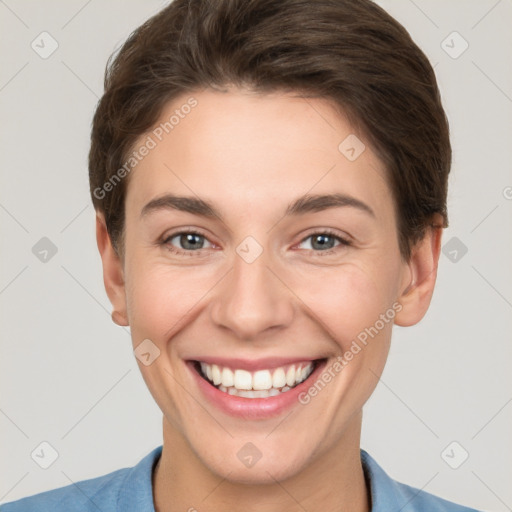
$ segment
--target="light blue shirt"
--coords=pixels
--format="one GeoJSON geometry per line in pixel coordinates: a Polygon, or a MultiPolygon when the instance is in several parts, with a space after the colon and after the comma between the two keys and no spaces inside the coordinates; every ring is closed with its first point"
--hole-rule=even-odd
{"type": "MultiPolygon", "coordinates": [[[[123,468],[102,476],[78,482],[67,486],[26,497],[0,506],[0,512],[145,512],[155,512],[152,491],[152,472],[161,454],[162,445],[153,450],[132,468],[123,468]]],[[[398,482],[390,478],[371,456],[365,451],[361,449],[361,459],[365,475],[370,484],[372,504],[372,512],[478,512],[476,510],[452,503],[426,492],[398,482]]]]}

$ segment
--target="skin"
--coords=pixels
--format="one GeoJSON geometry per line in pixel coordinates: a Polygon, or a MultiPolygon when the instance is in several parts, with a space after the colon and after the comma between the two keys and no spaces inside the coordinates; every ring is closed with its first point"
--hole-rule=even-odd
{"type": "MultiPolygon", "coordinates": [[[[160,349],[160,356],[149,366],[138,363],[147,386],[163,412],[163,453],[152,478],[156,511],[210,510],[280,511],[369,511],[371,506],[359,455],[362,408],[376,386],[387,359],[393,321],[389,322],[308,405],[297,404],[276,418],[253,420],[237,418],[220,411],[203,396],[184,361],[210,355],[254,359],[270,356],[328,358],[328,366],[347,351],[354,339],[396,303],[402,305],[393,322],[404,327],[419,322],[428,309],[436,280],[442,229],[430,227],[406,263],[400,256],[394,204],[383,167],[370,146],[352,163],[338,149],[339,143],[356,130],[325,99],[307,99],[284,93],[258,95],[245,90],[231,89],[224,93],[205,89],[194,94],[199,104],[137,165],[130,176],[126,200],[125,246],[120,258],[113,249],[100,211],[97,215],[97,241],[103,264],[105,286],[118,324],[130,325],[134,347],[148,338],[160,349]],[[353,207],[339,207],[297,216],[283,216],[287,205],[301,195],[335,192],[352,195],[372,208],[374,217],[353,207]],[[222,215],[222,221],[164,208],[141,217],[142,208],[153,199],[169,192],[208,199],[222,215]],[[261,245],[263,253],[250,265],[236,253],[236,247],[249,235],[261,245]],[[327,253],[313,243],[326,227],[353,243],[347,246],[331,240],[332,252],[327,253]],[[256,445],[263,457],[250,469],[240,462],[236,454],[247,441],[256,445]],[[205,236],[198,239],[202,255],[180,243],[180,237],[168,238],[188,228],[200,230],[205,236]],[[186,254],[172,254],[170,245],[186,254]]],[[[167,105],[158,123],[166,120],[189,97],[189,93],[167,105]]]]}

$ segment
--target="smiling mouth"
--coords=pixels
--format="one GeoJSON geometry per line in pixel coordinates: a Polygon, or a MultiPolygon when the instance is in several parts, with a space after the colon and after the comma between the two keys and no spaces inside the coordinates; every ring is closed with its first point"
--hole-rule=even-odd
{"type": "Polygon", "coordinates": [[[199,361],[192,362],[194,367],[201,377],[214,387],[221,391],[230,395],[246,398],[268,398],[287,392],[307,380],[318,365],[326,359],[300,362],[270,369],[265,369],[252,372],[241,369],[234,369],[199,361]]]}

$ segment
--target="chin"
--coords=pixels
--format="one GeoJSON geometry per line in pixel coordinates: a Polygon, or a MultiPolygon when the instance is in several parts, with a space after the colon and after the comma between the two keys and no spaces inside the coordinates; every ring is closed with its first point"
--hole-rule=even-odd
{"type": "Polygon", "coordinates": [[[234,483],[253,485],[271,484],[291,478],[302,471],[308,464],[316,450],[314,446],[309,446],[302,441],[293,441],[293,433],[287,436],[289,443],[281,442],[281,435],[274,440],[265,439],[268,434],[261,434],[259,438],[253,437],[251,442],[246,436],[230,438],[228,442],[215,444],[215,451],[212,451],[213,446],[204,447],[204,452],[199,446],[194,449],[201,463],[213,473],[221,478],[234,483]]]}

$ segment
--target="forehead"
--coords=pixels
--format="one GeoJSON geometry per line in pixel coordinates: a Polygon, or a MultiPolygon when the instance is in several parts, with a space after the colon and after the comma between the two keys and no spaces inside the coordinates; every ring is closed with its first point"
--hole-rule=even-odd
{"type": "Polygon", "coordinates": [[[383,166],[364,139],[327,100],[280,93],[261,95],[237,89],[226,92],[207,90],[183,95],[166,105],[154,127],[139,139],[138,146],[151,139],[151,148],[130,174],[127,203],[140,209],[150,200],[167,193],[197,196],[214,202],[225,216],[251,214],[257,209],[267,210],[278,208],[305,194],[323,194],[337,192],[351,195],[372,204],[373,209],[381,212],[392,209],[392,201],[383,166]]]}

